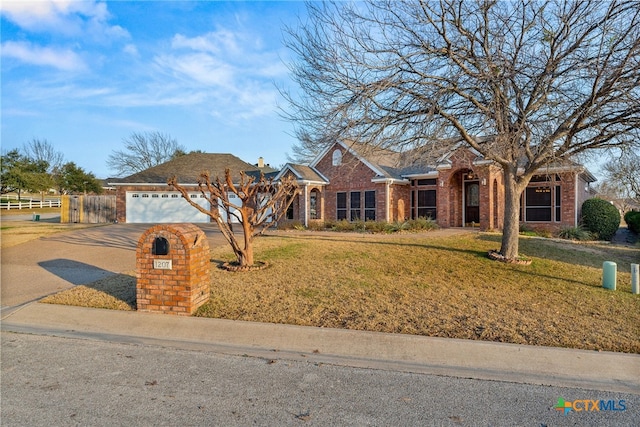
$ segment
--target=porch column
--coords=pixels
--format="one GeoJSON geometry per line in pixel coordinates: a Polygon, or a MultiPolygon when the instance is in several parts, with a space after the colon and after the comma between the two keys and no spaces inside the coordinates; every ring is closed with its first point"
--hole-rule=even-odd
{"type": "Polygon", "coordinates": [[[309,223],[309,202],[308,191],[308,187],[309,186],[305,185],[303,194],[304,194],[303,206],[304,224],[305,227],[308,227],[309,223]]]}

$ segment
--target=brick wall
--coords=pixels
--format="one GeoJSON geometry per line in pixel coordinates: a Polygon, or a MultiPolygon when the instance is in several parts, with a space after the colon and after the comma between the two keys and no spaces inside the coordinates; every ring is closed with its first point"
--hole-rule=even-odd
{"type": "Polygon", "coordinates": [[[141,235],[136,249],[137,265],[137,310],[144,311],[183,315],[191,315],[203,304],[210,299],[210,262],[209,245],[203,230],[192,224],[161,224],[150,228],[141,235]],[[152,251],[155,238],[165,238],[169,243],[169,251],[167,255],[154,255],[152,251]],[[161,262],[171,262],[171,268],[154,268],[154,260],[161,262]]]}
{"type": "MultiPolygon", "coordinates": [[[[334,220],[337,218],[336,209],[336,194],[339,192],[362,191],[362,208],[364,208],[364,191],[376,191],[376,219],[385,220],[384,214],[386,211],[386,198],[384,195],[384,184],[377,184],[370,182],[376,175],[371,169],[361,162],[347,151],[341,147],[336,149],[342,150],[342,163],[337,166],[333,166],[332,161],[332,157],[334,150],[330,150],[324,158],[319,161],[316,167],[329,181],[330,185],[325,188],[324,198],[325,220],[334,220]]],[[[349,194],[347,194],[347,205],[349,205],[349,194]]]]}

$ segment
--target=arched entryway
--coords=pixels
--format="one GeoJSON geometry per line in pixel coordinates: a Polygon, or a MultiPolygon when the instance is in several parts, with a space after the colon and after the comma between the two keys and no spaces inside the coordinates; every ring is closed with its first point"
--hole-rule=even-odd
{"type": "Polygon", "coordinates": [[[481,213],[481,199],[480,194],[481,190],[480,181],[476,173],[470,169],[460,169],[452,174],[449,183],[449,212],[450,224],[455,227],[476,226],[480,225],[481,213]]]}

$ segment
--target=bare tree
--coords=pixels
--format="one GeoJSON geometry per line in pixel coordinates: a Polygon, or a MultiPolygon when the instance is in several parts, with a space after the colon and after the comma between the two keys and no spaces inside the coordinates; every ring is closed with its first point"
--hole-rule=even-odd
{"type": "Polygon", "coordinates": [[[623,202],[622,206],[623,212],[629,208],[628,204],[640,205],[640,154],[630,151],[623,152],[619,156],[613,157],[605,166],[606,178],[609,186],[616,189],[618,198],[623,202]]]}
{"type": "Polygon", "coordinates": [[[115,172],[119,176],[124,176],[133,174],[142,171],[170,160],[179,155],[185,153],[185,148],[169,135],[155,131],[157,132],[133,133],[127,138],[123,140],[124,146],[124,150],[114,150],[108,157],[107,162],[107,166],[115,172]]]}
{"type": "Polygon", "coordinates": [[[291,147],[292,153],[287,155],[287,159],[291,162],[301,164],[308,164],[315,159],[317,155],[321,153],[324,149],[333,144],[333,141],[325,137],[320,140],[314,139],[309,135],[302,131],[297,133],[298,141],[291,147]]]}
{"type": "Polygon", "coordinates": [[[296,28],[288,28],[287,45],[298,58],[290,67],[293,77],[300,87],[300,94],[284,93],[292,107],[288,116],[302,133],[318,141],[324,137],[347,138],[384,148],[405,149],[463,142],[503,168],[505,188],[504,227],[500,252],[507,260],[518,257],[520,196],[536,171],[553,162],[562,162],[584,151],[639,144],[640,119],[640,4],[637,0],[604,2],[563,0],[506,2],[482,0],[401,1],[388,0],[328,4],[308,2],[308,17],[296,28]]]}
{"type": "Polygon", "coordinates": [[[26,157],[35,162],[47,162],[47,172],[52,173],[63,165],[64,161],[64,156],[62,152],[56,150],[54,146],[47,140],[35,138],[23,145],[23,151],[26,157]]]}
{"type": "Polygon", "coordinates": [[[262,172],[257,180],[244,172],[240,172],[240,183],[234,184],[230,169],[226,169],[224,178],[216,177],[212,179],[209,172],[202,172],[198,179],[198,187],[211,206],[209,210],[192,201],[185,186],[179,184],[174,176],[168,180],[168,184],[180,192],[184,198],[194,207],[214,220],[218,225],[223,235],[233,249],[240,267],[254,266],[253,240],[256,236],[262,234],[265,230],[278,222],[286,212],[292,202],[297,190],[297,184],[294,178],[287,176],[276,182],[271,179],[267,179],[262,172]],[[243,244],[239,241],[233,231],[232,223],[234,218],[241,223],[243,235],[243,244]]]}

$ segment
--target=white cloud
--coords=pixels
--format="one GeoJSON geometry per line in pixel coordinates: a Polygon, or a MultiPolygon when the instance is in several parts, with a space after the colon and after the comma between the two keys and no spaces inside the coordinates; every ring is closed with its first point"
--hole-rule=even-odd
{"type": "Polygon", "coordinates": [[[135,57],[139,57],[139,53],[137,47],[133,44],[128,44],[124,46],[123,51],[128,54],[135,57]]]}
{"type": "Polygon", "coordinates": [[[101,102],[103,105],[129,108],[131,107],[168,106],[186,106],[199,105],[205,101],[205,95],[200,92],[189,92],[173,89],[160,91],[149,89],[146,92],[142,91],[134,93],[121,94],[105,97],[101,102]]]}
{"type": "Polygon", "coordinates": [[[172,40],[172,48],[177,49],[184,48],[202,52],[207,52],[215,54],[238,55],[242,53],[242,50],[238,43],[241,42],[241,34],[232,32],[227,30],[221,30],[214,32],[210,32],[201,36],[189,38],[177,33],[172,40]]]}
{"type": "Polygon", "coordinates": [[[212,106],[210,113],[214,116],[224,115],[229,120],[235,119],[242,120],[271,115],[276,109],[277,93],[273,86],[273,80],[286,77],[288,71],[280,59],[276,50],[269,50],[259,37],[248,32],[221,29],[190,38],[178,33],[171,40],[172,52],[157,56],[154,61],[157,67],[173,78],[179,80],[189,90],[198,90],[206,94],[207,105],[212,106]]]}
{"type": "Polygon", "coordinates": [[[28,64],[43,66],[48,66],[66,71],[81,71],[87,68],[85,63],[76,53],[69,49],[56,49],[48,47],[35,46],[27,42],[22,42],[8,41],[1,44],[0,51],[3,57],[9,57],[17,59],[28,64]]]}
{"type": "Polygon", "coordinates": [[[155,59],[156,65],[162,70],[176,77],[195,83],[203,84],[209,86],[229,87],[233,82],[235,71],[232,65],[219,60],[213,56],[202,53],[192,53],[194,54],[179,55],[175,56],[171,55],[164,55],[160,56],[155,59]]]}
{"type": "Polygon", "coordinates": [[[34,32],[48,32],[70,36],[82,35],[98,39],[108,40],[114,38],[129,37],[129,33],[120,26],[110,26],[107,22],[110,17],[106,3],[89,0],[80,1],[74,0],[38,0],[32,1],[10,0],[2,2],[0,13],[15,24],[26,30],[34,32]]]}

